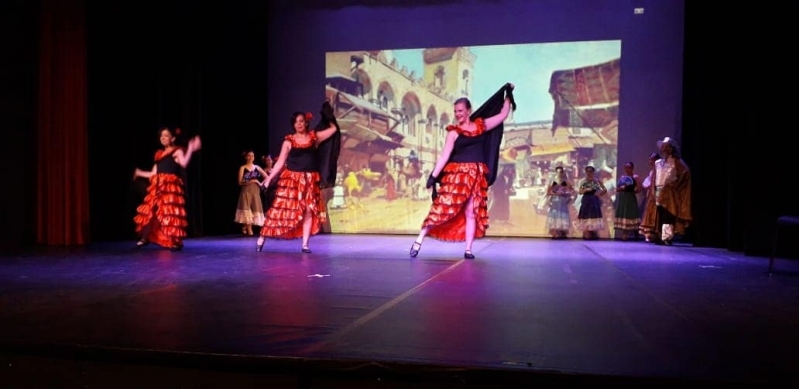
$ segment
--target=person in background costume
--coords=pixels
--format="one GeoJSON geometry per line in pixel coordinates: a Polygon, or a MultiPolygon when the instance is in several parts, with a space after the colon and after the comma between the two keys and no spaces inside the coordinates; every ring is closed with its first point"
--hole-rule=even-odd
{"type": "Polygon", "coordinates": [[[648,156],[648,162],[650,169],[648,175],[642,183],[642,187],[645,192],[645,196],[641,222],[639,228],[639,233],[644,236],[646,242],[656,242],[660,240],[656,235],[658,230],[657,226],[657,208],[655,198],[655,189],[654,185],[655,165],[656,161],[660,159],[660,155],[655,151],[648,156]]]}
{"type": "MultiPolygon", "coordinates": [[[[271,205],[274,200],[275,194],[275,185],[271,185],[270,187],[261,186],[261,200],[265,214],[268,209],[271,205]]],[[[271,155],[265,155],[260,158],[263,164],[262,170],[266,173],[262,176],[262,180],[266,178],[273,169],[274,162],[271,155]]]]}
{"type": "Polygon", "coordinates": [[[608,192],[602,181],[595,177],[595,168],[592,166],[586,166],[584,170],[586,175],[578,188],[578,192],[581,196],[580,201],[580,206],[577,219],[575,223],[575,228],[582,231],[582,238],[588,240],[595,240],[599,238],[599,231],[606,227],[602,212],[602,202],[601,197],[608,192]]]}
{"type": "Polygon", "coordinates": [[[309,242],[310,236],[319,233],[325,212],[321,196],[321,189],[331,187],[335,184],[338,157],[340,150],[340,130],[329,101],[325,101],[321,110],[322,119],[315,130],[310,130],[309,123],[313,116],[309,113],[295,112],[291,120],[295,133],[285,136],[280,153],[271,172],[262,183],[265,188],[277,178],[274,202],[267,211],[266,220],[256,244],[256,251],[261,252],[266,238],[281,239],[302,239],[301,252],[310,253],[309,242]]]}
{"type": "Polygon", "coordinates": [[[264,220],[264,212],[261,197],[261,180],[265,178],[267,174],[261,167],[254,163],[255,155],[251,149],[243,153],[246,162],[238,169],[238,183],[241,188],[235,215],[234,221],[242,225],[242,235],[252,236],[253,234],[252,225],[263,226],[264,220]]]}
{"type": "Polygon", "coordinates": [[[616,187],[616,201],[614,217],[614,227],[620,234],[621,240],[626,240],[630,238],[634,238],[639,229],[640,219],[640,213],[637,196],[640,191],[642,186],[638,175],[634,173],[634,164],[631,160],[624,165],[624,174],[618,180],[616,187]]]}
{"type": "Polygon", "coordinates": [[[147,189],[147,193],[142,204],[137,207],[137,214],[133,219],[140,238],[136,245],[140,248],[145,246],[152,242],[169,249],[174,250],[182,249],[188,223],[186,219],[184,171],[188,165],[194,152],[200,150],[201,146],[200,136],[196,136],[190,140],[185,150],[175,144],[176,133],[167,127],[162,125],[159,130],[159,137],[163,148],[155,153],[155,163],[150,171],[144,171],[137,168],[134,173],[133,178],[141,177],[149,179],[150,184],[147,189]]]}
{"type": "Polygon", "coordinates": [[[515,176],[516,174],[514,165],[505,165],[502,169],[496,181],[489,192],[489,195],[492,201],[489,210],[494,220],[500,223],[506,224],[510,224],[511,214],[511,196],[515,195],[515,176]]]}
{"type": "Polygon", "coordinates": [[[547,195],[549,199],[549,207],[546,222],[546,228],[553,239],[567,239],[571,225],[571,218],[569,208],[569,204],[575,191],[562,165],[555,168],[555,177],[549,185],[547,191],[547,195]]]}
{"type": "Polygon", "coordinates": [[[487,192],[497,176],[500,148],[503,132],[503,123],[512,110],[517,109],[512,94],[514,86],[508,82],[473,114],[471,104],[467,98],[460,98],[454,102],[454,115],[458,124],[448,126],[445,143],[434,168],[427,180],[427,188],[433,188],[433,203],[427,216],[423,222],[420,233],[410,248],[410,257],[416,257],[426,236],[443,241],[452,242],[465,242],[464,259],[474,259],[472,248],[473,241],[484,237],[488,227],[487,192]],[[436,188],[437,182],[441,185],[440,189],[436,188]]]}
{"type": "Polygon", "coordinates": [[[345,208],[347,204],[345,198],[345,188],[343,185],[343,178],[337,178],[336,184],[333,189],[333,195],[330,208],[337,209],[345,208]]]}
{"type": "Polygon", "coordinates": [[[692,222],[691,203],[691,176],[689,168],[681,158],[679,152],[679,145],[674,139],[667,137],[657,142],[662,157],[655,162],[655,170],[654,181],[657,210],[657,219],[656,228],[659,228],[660,239],[663,244],[671,245],[675,235],[684,234],[686,227],[692,222]]]}

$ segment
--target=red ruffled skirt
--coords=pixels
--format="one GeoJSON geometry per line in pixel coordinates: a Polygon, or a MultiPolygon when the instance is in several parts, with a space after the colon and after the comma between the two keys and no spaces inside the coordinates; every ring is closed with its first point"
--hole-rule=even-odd
{"type": "Polygon", "coordinates": [[[454,242],[465,242],[466,204],[467,200],[471,197],[474,205],[473,210],[476,223],[475,239],[484,238],[488,225],[487,195],[488,185],[486,178],[488,167],[482,163],[448,163],[443,170],[441,186],[438,190],[438,197],[434,200],[428,215],[422,224],[423,228],[429,228],[427,236],[443,241],[454,242]]]}
{"type": "Polygon", "coordinates": [[[323,223],[325,214],[321,205],[321,192],[318,184],[320,177],[319,172],[296,172],[288,170],[284,170],[279,177],[272,206],[268,209],[265,222],[260,231],[260,235],[268,238],[281,239],[297,239],[302,237],[302,228],[306,209],[310,209],[310,214],[313,219],[311,230],[311,235],[318,234],[323,223]]]}
{"type": "Polygon", "coordinates": [[[186,217],[185,204],[185,197],[182,179],[176,175],[160,173],[152,176],[143,203],[137,207],[137,214],[134,218],[136,229],[142,240],[155,243],[166,248],[178,248],[183,246],[183,240],[186,236],[186,228],[188,224],[186,217]]]}

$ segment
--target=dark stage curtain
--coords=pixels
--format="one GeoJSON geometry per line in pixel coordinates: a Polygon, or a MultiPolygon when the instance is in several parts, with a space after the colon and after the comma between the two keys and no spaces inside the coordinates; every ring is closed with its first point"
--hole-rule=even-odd
{"type": "Polygon", "coordinates": [[[81,245],[89,242],[89,218],[87,124],[87,83],[85,5],[82,0],[40,0],[40,28],[37,127],[37,161],[36,236],[37,243],[48,245],[81,245]]]}
{"type": "MultiPolygon", "coordinates": [[[[711,29],[706,28],[706,22],[714,17],[713,11],[692,2],[686,2],[686,39],[685,43],[683,156],[692,170],[693,185],[694,241],[696,245],[724,248],[756,256],[767,256],[771,254],[776,218],[781,215],[799,215],[799,206],[792,187],[797,135],[793,125],[791,99],[781,100],[788,82],[771,74],[781,74],[781,65],[775,64],[772,46],[754,45],[741,52],[740,41],[767,42],[784,38],[770,27],[786,25],[777,22],[773,13],[762,7],[747,7],[734,10],[711,29]],[[767,27],[755,29],[740,29],[741,20],[767,27]]],[[[777,255],[787,257],[799,257],[799,230],[783,232],[777,255]]]]}

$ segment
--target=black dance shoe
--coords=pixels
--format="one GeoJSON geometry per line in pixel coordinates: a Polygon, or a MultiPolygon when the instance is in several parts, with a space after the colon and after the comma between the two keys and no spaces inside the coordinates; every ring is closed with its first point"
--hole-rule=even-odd
{"type": "Polygon", "coordinates": [[[417,257],[418,254],[420,249],[421,249],[422,243],[417,242],[415,241],[412,245],[412,246],[409,253],[410,257],[413,258],[417,257]]]}
{"type": "Polygon", "coordinates": [[[256,244],[256,252],[261,252],[263,249],[263,245],[264,247],[265,240],[264,240],[259,243],[256,244]]]}

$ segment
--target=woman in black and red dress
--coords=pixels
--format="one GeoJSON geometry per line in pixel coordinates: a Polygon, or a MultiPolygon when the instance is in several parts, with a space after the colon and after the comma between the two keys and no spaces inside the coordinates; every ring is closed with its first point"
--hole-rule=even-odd
{"type": "Polygon", "coordinates": [[[202,144],[198,135],[189,141],[185,150],[175,144],[176,134],[166,126],[162,126],[159,130],[160,141],[164,149],[155,152],[155,162],[150,172],[136,168],[133,178],[140,177],[149,179],[150,184],[143,202],[137,209],[137,215],[133,218],[140,239],[137,243],[137,247],[142,247],[152,242],[169,249],[176,250],[182,249],[187,225],[185,206],[185,189],[183,179],[183,171],[187,166],[194,152],[200,150],[202,144]]]}
{"type": "Polygon", "coordinates": [[[312,117],[310,113],[294,112],[291,121],[295,133],[285,136],[280,153],[272,170],[263,182],[264,188],[277,178],[277,186],[274,199],[266,214],[266,219],[257,242],[256,251],[262,251],[265,238],[282,239],[302,239],[302,253],[310,253],[309,238],[319,232],[325,216],[323,211],[320,184],[324,179],[320,174],[320,170],[331,170],[335,172],[335,161],[338,157],[338,150],[332,154],[333,169],[319,168],[325,163],[323,153],[318,152],[323,143],[340,133],[330,104],[326,102],[323,106],[321,127],[318,131],[308,128],[312,117]]]}
{"type": "Polygon", "coordinates": [[[435,187],[436,183],[442,184],[440,189],[434,189],[433,203],[428,214],[423,223],[420,233],[410,249],[410,257],[416,257],[426,236],[443,241],[452,242],[466,242],[464,255],[465,259],[474,259],[472,248],[473,241],[484,237],[488,227],[487,192],[496,174],[491,179],[491,171],[497,169],[498,155],[503,123],[515,106],[512,94],[513,84],[508,83],[473,115],[470,101],[466,98],[460,98],[454,102],[454,114],[458,124],[448,126],[444,147],[427,182],[427,188],[435,187]],[[492,131],[497,131],[498,137],[490,136],[492,131]],[[496,109],[485,109],[490,105],[496,109]]]}

